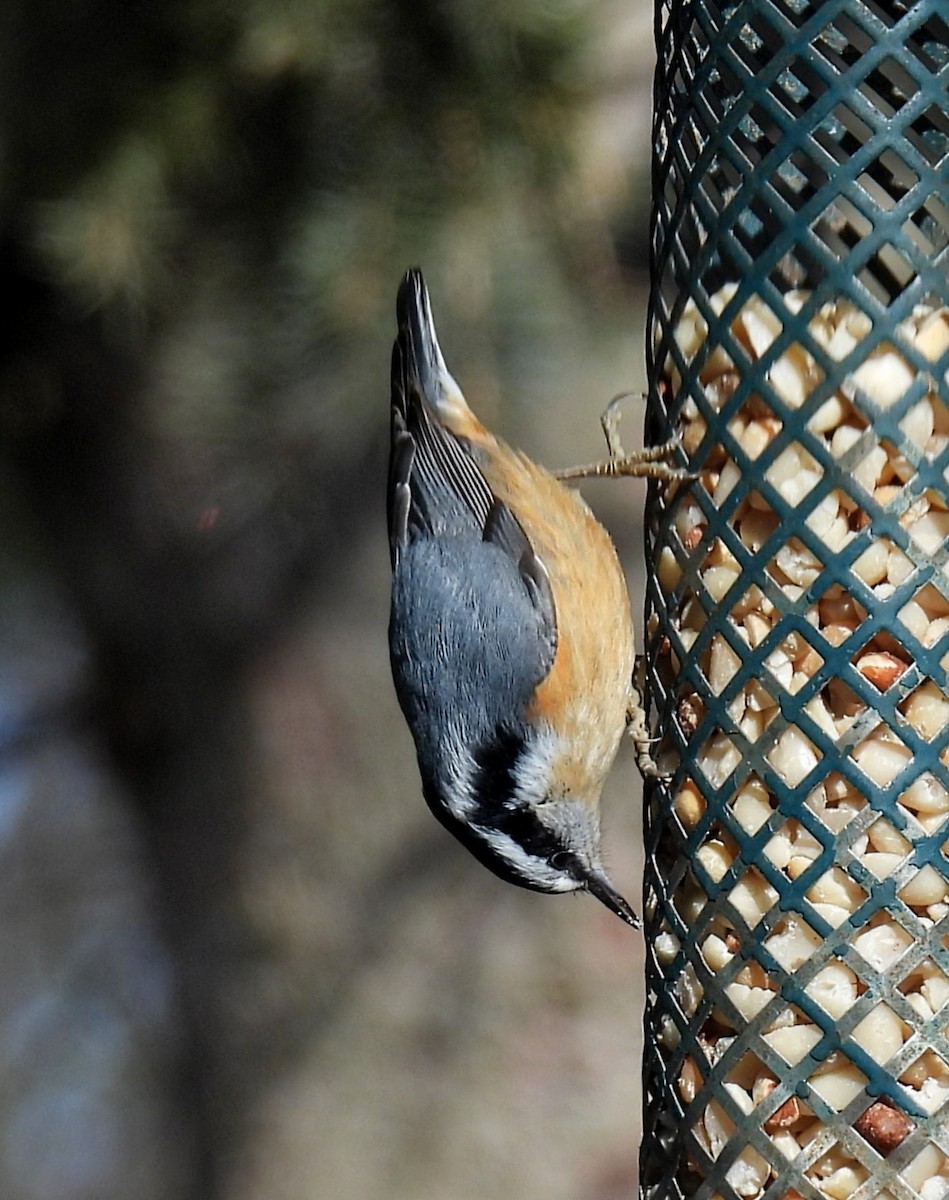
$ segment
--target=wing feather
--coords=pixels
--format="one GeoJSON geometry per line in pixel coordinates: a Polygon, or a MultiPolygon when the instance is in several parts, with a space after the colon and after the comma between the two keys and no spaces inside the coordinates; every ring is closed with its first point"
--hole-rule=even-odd
{"type": "Polygon", "coordinates": [[[509,564],[512,581],[519,580],[541,621],[546,646],[544,655],[549,670],[556,650],[557,630],[556,609],[548,573],[513,511],[496,497],[478,465],[469,443],[449,430],[439,421],[424,393],[418,365],[424,349],[412,344],[420,329],[419,321],[406,321],[392,350],[392,413],[388,505],[390,551],[394,569],[402,550],[414,538],[472,538],[472,561],[476,544],[490,543],[502,551],[509,564]]]}

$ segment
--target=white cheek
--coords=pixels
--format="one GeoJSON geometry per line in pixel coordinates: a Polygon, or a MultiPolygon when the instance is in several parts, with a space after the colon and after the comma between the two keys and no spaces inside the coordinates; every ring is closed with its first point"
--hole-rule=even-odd
{"type": "Polygon", "coordinates": [[[546,799],[550,792],[553,773],[553,765],[557,758],[558,740],[552,728],[548,726],[534,732],[517,763],[514,774],[515,784],[513,801],[519,806],[532,806],[546,799]]]}

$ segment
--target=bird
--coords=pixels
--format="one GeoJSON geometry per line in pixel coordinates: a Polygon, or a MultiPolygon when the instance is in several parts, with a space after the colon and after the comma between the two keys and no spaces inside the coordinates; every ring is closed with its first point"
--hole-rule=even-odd
{"type": "Polygon", "coordinates": [[[634,929],[642,922],[606,874],[601,845],[600,796],[625,730],[630,728],[643,774],[656,775],[645,718],[633,680],[636,657],[629,592],[615,546],[578,492],[564,481],[591,475],[649,475],[681,479],[683,472],[668,465],[669,444],[624,457],[615,429],[616,413],[603,416],[611,456],[603,462],[555,473],[547,470],[490,432],[472,411],[442,357],[423,274],[414,268],[403,277],[395,304],[398,328],[391,363],[391,431],[387,510],[392,576],[389,646],[394,687],[416,749],[424,799],[436,818],[491,871],[510,883],[542,893],[588,892],[634,929]]]}

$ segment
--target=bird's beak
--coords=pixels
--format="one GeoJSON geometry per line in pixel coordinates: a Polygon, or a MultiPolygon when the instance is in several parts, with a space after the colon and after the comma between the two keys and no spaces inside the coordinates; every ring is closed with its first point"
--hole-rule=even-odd
{"type": "Polygon", "coordinates": [[[602,871],[593,871],[586,878],[586,889],[629,925],[635,929],[642,929],[642,922],[628,903],[615,889],[602,871]]]}

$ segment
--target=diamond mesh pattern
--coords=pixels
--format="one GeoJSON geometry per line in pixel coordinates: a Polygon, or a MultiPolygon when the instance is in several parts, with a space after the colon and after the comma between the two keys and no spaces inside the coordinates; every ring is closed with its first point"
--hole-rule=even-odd
{"type": "Polygon", "coordinates": [[[647,795],[647,993],[642,1194],[648,1197],[888,1198],[934,1200],[949,1196],[949,96],[949,7],[941,0],[876,5],[856,0],[772,0],[722,5],[674,2],[658,10],[649,433],[657,443],[677,430],[697,481],[678,488],[653,486],[647,510],[647,690],[673,780],[647,795]]]}

